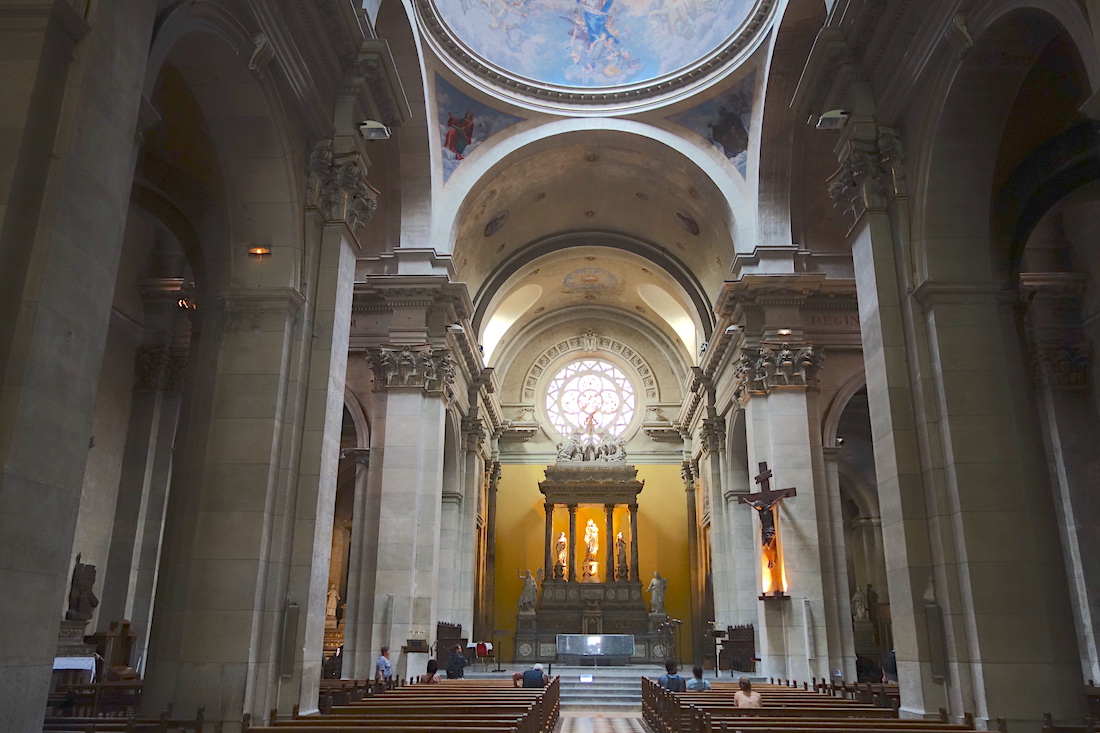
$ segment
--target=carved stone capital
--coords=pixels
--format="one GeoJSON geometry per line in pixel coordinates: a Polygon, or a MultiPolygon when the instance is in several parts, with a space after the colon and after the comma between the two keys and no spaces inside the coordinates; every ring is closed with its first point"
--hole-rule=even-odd
{"type": "Polygon", "coordinates": [[[681,465],[681,475],[687,491],[695,491],[696,480],[691,461],[684,461],[681,465]]]}
{"type": "Polygon", "coordinates": [[[884,210],[893,198],[906,195],[906,179],[900,135],[890,128],[878,128],[875,141],[851,140],[846,145],[840,168],[828,181],[828,191],[836,208],[844,214],[853,225],[869,210],[884,210]]]}
{"type": "Polygon", "coordinates": [[[445,349],[434,349],[427,344],[419,346],[389,347],[385,346],[368,350],[367,355],[375,376],[375,390],[399,388],[417,388],[432,392],[440,391],[449,393],[453,387],[456,375],[455,365],[449,351],[445,349]]]}
{"type": "Polygon", "coordinates": [[[377,207],[378,192],[367,181],[368,165],[357,152],[336,156],[333,151],[333,140],[325,140],[314,145],[310,157],[307,184],[307,206],[315,208],[326,221],[345,223],[354,235],[371,219],[377,207]]]}
{"type": "Polygon", "coordinates": [[[753,394],[768,394],[772,389],[793,387],[810,388],[816,387],[820,368],[824,359],[824,350],[815,348],[812,344],[792,345],[784,343],[778,351],[767,345],[760,346],[755,353],[742,354],[735,371],[735,395],[743,401],[753,394]]]}
{"type": "Polygon", "coordinates": [[[466,451],[472,453],[480,452],[482,446],[486,438],[486,432],[482,420],[475,417],[467,417],[462,419],[462,430],[466,451]]]}
{"type": "Polygon", "coordinates": [[[173,392],[183,392],[188,371],[189,357],[189,349],[172,349],[169,354],[164,373],[164,389],[173,392]]]}
{"type": "Polygon", "coordinates": [[[716,454],[720,452],[724,449],[726,436],[726,429],[724,420],[705,418],[702,425],[701,436],[704,447],[710,454],[716,454]]]}
{"type": "Polygon", "coordinates": [[[1088,387],[1091,350],[1087,343],[1049,343],[1033,345],[1031,349],[1032,364],[1035,377],[1040,386],[1045,388],[1083,390],[1088,387]]]}
{"type": "Polygon", "coordinates": [[[167,345],[161,344],[154,344],[150,345],[143,345],[138,348],[135,355],[135,377],[134,390],[156,390],[163,386],[164,373],[169,362],[169,351],[167,345]]]}

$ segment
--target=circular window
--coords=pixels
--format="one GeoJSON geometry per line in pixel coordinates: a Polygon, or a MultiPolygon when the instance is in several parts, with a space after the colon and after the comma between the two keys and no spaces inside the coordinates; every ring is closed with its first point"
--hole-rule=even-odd
{"type": "Polygon", "coordinates": [[[636,393],[630,380],[617,366],[599,359],[584,359],[567,364],[550,380],[546,395],[546,410],[550,421],[563,436],[582,430],[605,431],[615,437],[621,436],[634,418],[636,407],[636,393]]]}

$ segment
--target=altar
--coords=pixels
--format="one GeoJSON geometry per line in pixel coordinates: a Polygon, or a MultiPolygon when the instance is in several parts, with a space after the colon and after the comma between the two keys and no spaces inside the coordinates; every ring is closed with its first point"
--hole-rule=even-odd
{"type": "MultiPolygon", "coordinates": [[[[654,590],[654,608],[647,609],[639,573],[637,499],[645,483],[637,480],[637,467],[626,464],[621,439],[595,434],[590,425],[588,431],[570,436],[559,446],[558,462],[547,467],[539,488],[545,499],[544,565],[540,572],[541,588],[528,570],[519,606],[514,647],[516,663],[564,661],[558,642],[562,636],[595,637],[631,637],[630,653],[613,655],[621,663],[663,663],[672,652],[672,629],[663,608],[664,580],[657,575],[648,588],[654,590]],[[602,507],[602,528],[591,518],[580,535],[577,526],[577,507],[602,507]],[[563,509],[568,513],[568,531],[554,536],[554,514],[563,509]],[[627,509],[616,526],[615,509],[623,507],[627,509]]],[[[571,652],[563,657],[579,657],[571,652]]]]}

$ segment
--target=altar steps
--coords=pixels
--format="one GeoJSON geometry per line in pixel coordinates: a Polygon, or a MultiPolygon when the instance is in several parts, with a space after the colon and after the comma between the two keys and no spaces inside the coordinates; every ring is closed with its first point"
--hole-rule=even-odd
{"type": "MultiPolygon", "coordinates": [[[[665,672],[662,666],[644,665],[617,667],[569,666],[556,664],[546,670],[555,676],[561,675],[561,706],[563,711],[604,711],[614,713],[625,713],[641,711],[641,678],[645,676],[655,679],[665,672]],[[582,681],[590,676],[592,681],[582,681]]],[[[497,673],[467,669],[466,676],[472,678],[511,677],[512,672],[525,668],[506,664],[507,672],[497,673]]]]}

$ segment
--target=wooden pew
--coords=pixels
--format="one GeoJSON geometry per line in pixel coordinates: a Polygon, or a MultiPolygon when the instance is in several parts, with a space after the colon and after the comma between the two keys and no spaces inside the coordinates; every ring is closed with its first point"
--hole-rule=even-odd
{"type": "Polygon", "coordinates": [[[200,706],[194,719],[173,719],[169,710],[164,711],[158,718],[118,717],[70,717],[50,716],[45,719],[43,729],[44,733],[185,733],[189,732],[202,733],[205,721],[204,709],[200,706]]]}

